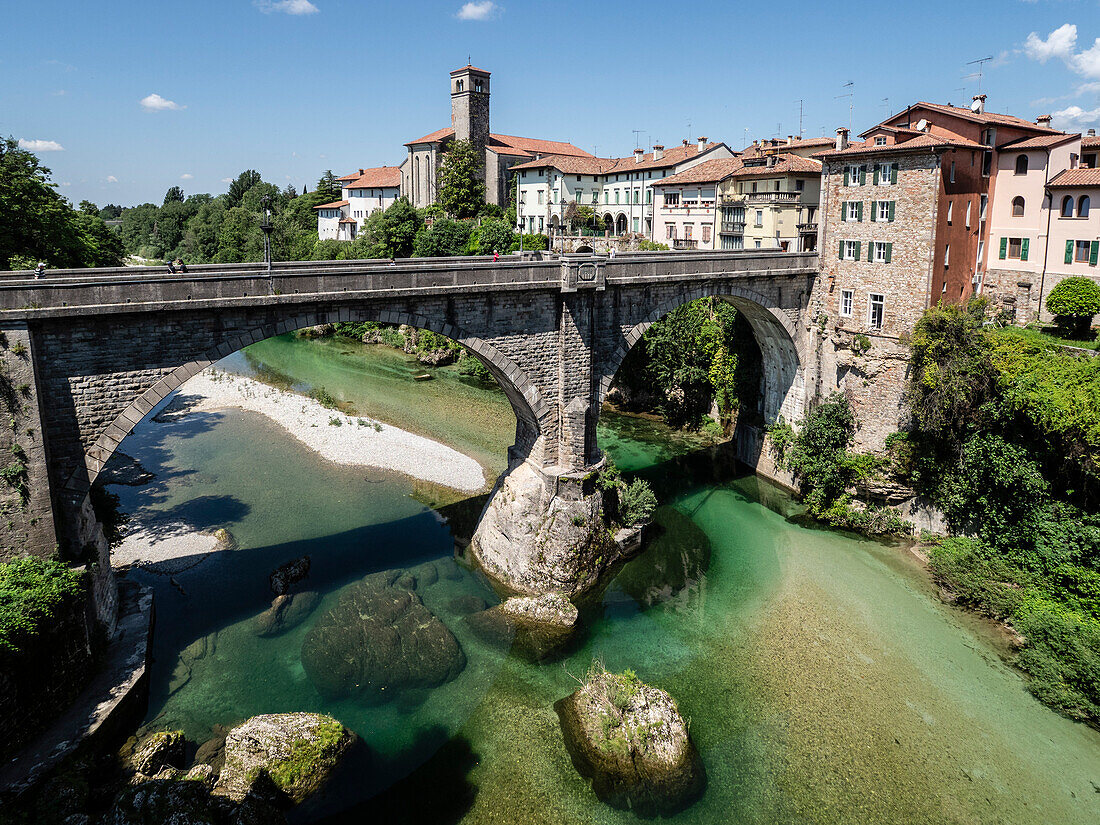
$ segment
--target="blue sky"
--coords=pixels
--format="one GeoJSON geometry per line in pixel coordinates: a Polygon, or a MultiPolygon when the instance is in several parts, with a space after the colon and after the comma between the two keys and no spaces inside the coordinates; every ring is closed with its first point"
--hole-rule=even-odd
{"type": "Polygon", "coordinates": [[[448,72],[468,61],[493,72],[492,129],[497,132],[573,142],[600,155],[628,155],[636,142],[672,144],[704,135],[737,148],[748,140],[798,132],[799,99],[803,99],[803,133],[815,137],[848,123],[850,90],[856,132],[919,99],[966,104],[978,89],[969,60],[993,55],[982,80],[990,109],[1027,117],[1056,112],[1056,125],[1079,130],[1100,124],[1100,2],[1096,0],[993,0],[885,4],[881,2],[653,3],[406,0],[400,3],[357,0],[224,0],[75,2],[4,0],[5,37],[0,59],[0,135],[11,135],[40,150],[62,192],[75,202],[159,203],[168,187],[179,184],[188,192],[224,192],[224,180],[251,166],[279,185],[313,183],[327,167],[342,175],[362,166],[400,163],[404,142],[449,124],[448,72]]]}

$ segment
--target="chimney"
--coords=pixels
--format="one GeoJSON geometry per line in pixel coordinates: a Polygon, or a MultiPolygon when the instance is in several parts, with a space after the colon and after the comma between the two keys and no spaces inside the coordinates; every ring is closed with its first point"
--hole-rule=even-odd
{"type": "Polygon", "coordinates": [[[1087,131],[1086,136],[1089,137],[1094,137],[1096,136],[1096,132],[1095,128],[1089,128],[1087,131]]]}
{"type": "Polygon", "coordinates": [[[775,166],[777,159],[777,155],[773,154],[768,154],[766,161],[766,166],[770,168],[775,166]]]}
{"type": "Polygon", "coordinates": [[[1036,124],[1041,127],[1050,128],[1052,119],[1051,115],[1047,114],[1036,118],[1036,124]]]}
{"type": "Polygon", "coordinates": [[[659,160],[663,158],[664,146],[660,144],[653,145],[654,160],[659,160]]]}
{"type": "Polygon", "coordinates": [[[640,148],[636,148],[634,151],[634,158],[636,163],[642,162],[644,158],[644,150],[640,148]]]}
{"type": "Polygon", "coordinates": [[[840,151],[846,149],[848,146],[849,129],[841,127],[836,130],[836,142],[835,147],[836,151],[840,151]]]}
{"type": "Polygon", "coordinates": [[[365,172],[366,171],[362,168],[359,168],[358,172],[361,177],[365,172]]]}
{"type": "Polygon", "coordinates": [[[698,151],[700,152],[704,151],[706,145],[708,141],[708,137],[698,137],[698,151]]]}
{"type": "Polygon", "coordinates": [[[794,140],[793,135],[789,135],[787,136],[787,140],[786,142],[788,146],[793,144],[794,140]]]}
{"type": "Polygon", "coordinates": [[[985,107],[986,95],[980,94],[973,97],[974,104],[971,110],[977,114],[983,114],[985,111],[985,107]]]}
{"type": "Polygon", "coordinates": [[[682,144],[685,147],[689,146],[689,142],[687,139],[683,139],[682,144]]]}

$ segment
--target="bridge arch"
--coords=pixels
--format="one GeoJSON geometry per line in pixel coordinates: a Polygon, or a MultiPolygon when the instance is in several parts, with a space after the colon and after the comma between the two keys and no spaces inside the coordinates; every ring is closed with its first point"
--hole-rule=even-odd
{"type": "MultiPolygon", "coordinates": [[[[433,332],[460,343],[480,358],[501,387],[510,403],[517,420],[516,441],[510,450],[509,461],[531,457],[541,461],[541,456],[531,455],[541,449],[542,436],[550,429],[551,409],[525,371],[491,344],[451,324],[426,316],[399,310],[371,307],[341,311],[339,319],[357,323],[371,322],[405,325],[433,332]]],[[[130,402],[103,431],[85,452],[85,467],[76,467],[64,484],[67,493],[81,497],[86,493],[121,442],[153,407],[195,375],[219,360],[256,342],[307,327],[334,322],[333,311],[307,311],[281,321],[262,324],[225,340],[222,344],[174,369],[130,402]]]]}
{"type": "Polygon", "coordinates": [[[805,359],[799,350],[797,328],[790,318],[771,297],[764,293],[738,286],[717,287],[705,285],[688,290],[660,303],[642,320],[633,325],[625,334],[601,373],[598,385],[598,406],[602,407],[615,376],[627,355],[652,325],[680,306],[702,298],[716,297],[729,302],[742,313],[752,328],[762,355],[762,388],[765,421],[772,423],[781,416],[788,421],[798,421],[805,413],[805,359]]]}

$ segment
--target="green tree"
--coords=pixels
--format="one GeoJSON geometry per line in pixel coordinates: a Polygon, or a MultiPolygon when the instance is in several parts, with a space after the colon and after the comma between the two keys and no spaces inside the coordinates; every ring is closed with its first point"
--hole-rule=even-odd
{"type": "Polygon", "coordinates": [[[100,216],[100,211],[97,205],[90,201],[86,200],[81,200],[78,206],[78,210],[82,213],[90,215],[100,216]]]}
{"type": "Polygon", "coordinates": [[[260,224],[259,215],[241,207],[233,207],[228,210],[218,233],[218,250],[214,261],[218,263],[246,262],[261,260],[263,253],[263,236],[259,228],[260,224]]]}
{"type": "Polygon", "coordinates": [[[85,266],[98,267],[117,267],[123,264],[125,257],[125,251],[121,238],[107,226],[98,214],[88,214],[84,212],[77,212],[72,214],[71,223],[80,240],[83,250],[80,263],[85,266]]]}
{"type": "Polygon", "coordinates": [[[451,218],[462,219],[476,217],[485,202],[484,161],[471,141],[466,140],[453,142],[444,157],[439,174],[439,203],[451,218]]]}
{"type": "Polygon", "coordinates": [[[158,207],[150,202],[126,209],[122,215],[119,231],[127,252],[134,255],[141,255],[145,257],[154,257],[157,253],[154,240],[154,235],[158,211],[158,207]]]}
{"type": "Polygon", "coordinates": [[[500,218],[483,220],[480,229],[478,240],[479,245],[478,254],[483,255],[491,255],[494,251],[504,254],[511,252],[517,238],[510,225],[500,218]]]}
{"type": "Polygon", "coordinates": [[[848,401],[843,395],[835,394],[812,410],[804,420],[790,447],[782,458],[782,464],[793,473],[800,484],[800,491],[811,512],[819,517],[844,494],[847,487],[853,480],[853,458],[847,451],[855,431],[855,420],[848,401]]]}
{"type": "Polygon", "coordinates": [[[227,211],[227,198],[221,197],[208,202],[201,204],[193,217],[188,221],[180,247],[181,256],[186,262],[201,263],[215,262],[218,252],[218,239],[227,211]]]}
{"type": "Polygon", "coordinates": [[[331,169],[325,172],[319,180],[316,189],[316,193],[324,198],[320,203],[328,203],[339,199],[342,190],[339,182],[331,169]]]}
{"type": "Polygon", "coordinates": [[[435,220],[431,226],[421,229],[416,236],[413,257],[441,257],[461,255],[465,252],[473,227],[470,223],[443,218],[435,220]]]}
{"type": "Polygon", "coordinates": [[[175,202],[181,203],[185,201],[184,193],[181,187],[177,186],[172,186],[167,190],[163,201],[163,205],[175,202]]]}
{"type": "Polygon", "coordinates": [[[19,148],[16,140],[10,137],[0,141],[0,252],[0,268],[8,268],[8,261],[15,256],[42,260],[55,267],[81,266],[82,249],[70,222],[71,209],[65,199],[57,194],[50,180],[50,170],[40,165],[38,158],[32,153],[19,148]]]}
{"type": "Polygon", "coordinates": [[[1083,339],[1088,337],[1092,318],[1100,312],[1100,284],[1090,278],[1078,276],[1064,279],[1052,289],[1046,300],[1047,310],[1056,317],[1056,321],[1073,337],[1083,339]]]}
{"type": "Polygon", "coordinates": [[[250,169],[241,173],[230,183],[227,194],[229,201],[229,205],[233,207],[239,206],[245,194],[254,186],[262,180],[260,173],[254,170],[250,169]]]}

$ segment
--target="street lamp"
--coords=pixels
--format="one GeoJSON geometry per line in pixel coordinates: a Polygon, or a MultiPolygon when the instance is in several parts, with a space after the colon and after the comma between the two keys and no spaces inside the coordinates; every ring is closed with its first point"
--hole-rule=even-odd
{"type": "Polygon", "coordinates": [[[264,195],[261,199],[264,211],[264,217],[263,222],[260,227],[264,235],[264,259],[268,273],[272,271],[271,244],[271,235],[273,228],[271,221],[271,203],[272,199],[270,195],[264,195]]]}

